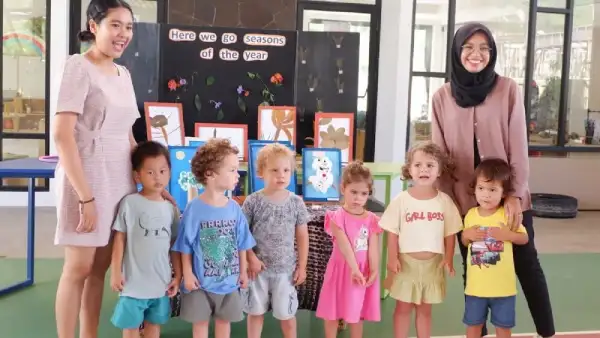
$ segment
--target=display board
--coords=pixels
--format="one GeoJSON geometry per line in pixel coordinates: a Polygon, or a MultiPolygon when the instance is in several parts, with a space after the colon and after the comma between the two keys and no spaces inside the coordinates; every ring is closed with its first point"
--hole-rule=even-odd
{"type": "Polygon", "coordinates": [[[293,105],[295,101],[294,97],[296,41],[297,31],[279,31],[253,30],[237,28],[200,27],[164,24],[160,28],[161,47],[159,92],[160,102],[180,102],[183,107],[186,136],[193,136],[195,123],[221,123],[248,124],[248,139],[257,139],[257,114],[259,105],[293,105]]]}

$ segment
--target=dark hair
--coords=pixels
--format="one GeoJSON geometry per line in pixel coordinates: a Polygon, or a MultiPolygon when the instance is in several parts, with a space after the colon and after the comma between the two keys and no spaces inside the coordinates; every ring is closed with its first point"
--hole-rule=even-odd
{"type": "Polygon", "coordinates": [[[233,154],[237,155],[239,151],[236,146],[232,145],[228,139],[212,138],[197,150],[191,162],[191,170],[197,181],[203,185],[205,185],[207,181],[207,176],[210,175],[220,169],[226,156],[233,154]]]}
{"type": "Polygon", "coordinates": [[[505,160],[497,158],[484,159],[478,166],[477,166],[472,184],[473,191],[474,191],[477,181],[480,178],[487,182],[501,182],[504,195],[510,194],[513,190],[512,184],[513,180],[513,172],[509,164],[505,160]]]}
{"type": "Polygon", "coordinates": [[[171,165],[169,151],[166,147],[159,143],[154,141],[146,141],[138,144],[134,149],[131,154],[131,163],[133,171],[139,171],[141,168],[145,160],[149,158],[154,158],[164,156],[170,169],[171,165]]]}
{"type": "Polygon", "coordinates": [[[130,11],[133,17],[133,12],[131,7],[126,1],[122,0],[91,0],[87,8],[86,13],[86,29],[78,33],[78,37],[79,41],[84,42],[95,41],[95,35],[90,30],[90,26],[89,21],[92,20],[98,24],[106,18],[110,9],[120,8],[124,8],[130,11]]]}
{"type": "Polygon", "coordinates": [[[412,179],[410,172],[410,168],[413,161],[414,155],[417,151],[421,151],[426,154],[433,157],[437,161],[440,168],[440,175],[448,175],[454,179],[454,173],[455,167],[453,162],[446,152],[445,152],[437,145],[430,141],[425,141],[423,142],[419,142],[409,149],[406,159],[406,163],[402,167],[401,175],[404,180],[408,180],[412,179]]]}

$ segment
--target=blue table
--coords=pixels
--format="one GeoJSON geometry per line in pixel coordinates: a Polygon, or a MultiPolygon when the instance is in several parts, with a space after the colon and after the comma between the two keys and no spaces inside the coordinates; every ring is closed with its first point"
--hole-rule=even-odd
{"type": "Polygon", "coordinates": [[[5,295],[34,284],[34,277],[35,219],[35,180],[38,178],[53,178],[56,164],[41,161],[36,158],[27,158],[15,160],[0,161],[0,178],[28,178],[28,202],[27,209],[28,219],[27,224],[28,228],[27,241],[27,277],[25,281],[19,282],[4,288],[0,290],[0,296],[5,295]]]}

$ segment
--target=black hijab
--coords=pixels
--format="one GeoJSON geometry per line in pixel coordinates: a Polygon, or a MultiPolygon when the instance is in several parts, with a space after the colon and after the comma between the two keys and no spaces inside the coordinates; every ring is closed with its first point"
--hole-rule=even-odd
{"type": "Polygon", "coordinates": [[[451,80],[450,82],[452,95],[459,106],[465,108],[477,106],[483,102],[495,86],[498,75],[495,71],[495,67],[497,55],[496,45],[490,30],[484,25],[477,23],[469,23],[458,29],[454,36],[452,48],[452,57],[451,80]],[[489,62],[484,69],[477,73],[472,73],[465,69],[461,61],[461,57],[462,47],[469,38],[479,32],[485,34],[491,49],[490,53],[489,62]]]}

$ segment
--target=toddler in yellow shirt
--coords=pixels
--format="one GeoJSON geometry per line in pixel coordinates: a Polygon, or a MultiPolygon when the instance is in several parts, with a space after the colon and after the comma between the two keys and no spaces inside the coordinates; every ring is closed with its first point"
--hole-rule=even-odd
{"type": "Polygon", "coordinates": [[[506,226],[505,211],[502,202],[505,197],[512,192],[512,174],[510,166],[502,159],[489,159],[481,162],[475,172],[474,193],[479,206],[471,209],[465,217],[462,237],[463,245],[468,246],[467,267],[467,276],[465,294],[465,309],[463,321],[467,327],[467,338],[480,338],[482,326],[487,322],[488,312],[491,312],[491,322],[496,328],[496,336],[500,338],[511,337],[511,330],[515,325],[515,299],[517,291],[516,282],[516,276],[513,259],[513,244],[522,245],[528,243],[528,236],[522,224],[515,232],[506,226]]]}

